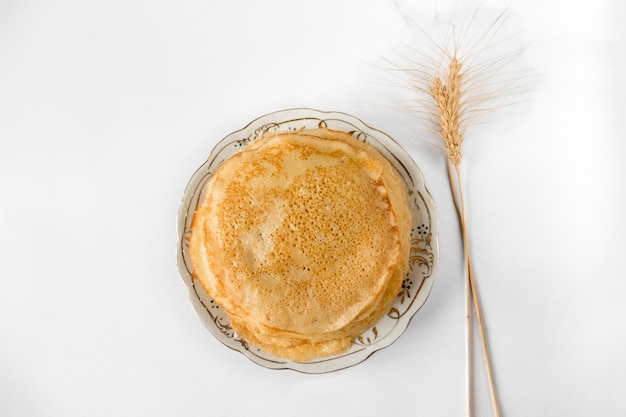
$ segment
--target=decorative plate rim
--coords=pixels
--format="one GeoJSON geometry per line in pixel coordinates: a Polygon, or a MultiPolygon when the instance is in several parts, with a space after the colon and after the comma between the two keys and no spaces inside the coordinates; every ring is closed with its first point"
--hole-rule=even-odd
{"type": "Polygon", "coordinates": [[[438,216],[435,204],[427,188],[422,174],[417,165],[407,152],[388,135],[367,125],[359,119],[346,113],[302,108],[292,108],[266,114],[255,119],[242,128],[227,135],[214,146],[205,162],[193,173],[184,191],[177,218],[177,263],[179,274],[187,288],[191,302],[195,311],[207,329],[221,342],[228,347],[243,354],[257,364],[272,369],[289,369],[304,373],[327,373],[350,367],[362,362],[378,351],[392,344],[404,333],[411,320],[427,299],[432,288],[439,263],[438,216]],[[410,269],[406,276],[401,290],[387,313],[378,323],[358,337],[348,351],[335,356],[304,362],[296,362],[271,356],[244,341],[229,327],[227,315],[214,304],[211,298],[193,278],[188,249],[188,244],[191,222],[205,183],[217,167],[230,156],[242,150],[257,137],[268,131],[294,131],[304,127],[322,127],[349,132],[357,139],[371,144],[387,157],[405,183],[414,224],[411,236],[411,248],[410,269]]]}

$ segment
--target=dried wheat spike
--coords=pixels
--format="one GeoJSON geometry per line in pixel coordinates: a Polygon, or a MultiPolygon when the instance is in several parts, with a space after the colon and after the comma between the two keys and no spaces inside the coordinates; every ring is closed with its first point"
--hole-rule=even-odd
{"type": "Polygon", "coordinates": [[[450,61],[447,71],[443,76],[445,83],[440,76],[436,76],[433,80],[430,86],[429,91],[434,101],[436,109],[433,116],[439,127],[439,133],[444,142],[447,154],[450,161],[455,167],[459,166],[462,154],[461,150],[463,139],[463,134],[461,128],[461,108],[462,82],[463,76],[461,72],[461,62],[454,56],[450,61]]]}

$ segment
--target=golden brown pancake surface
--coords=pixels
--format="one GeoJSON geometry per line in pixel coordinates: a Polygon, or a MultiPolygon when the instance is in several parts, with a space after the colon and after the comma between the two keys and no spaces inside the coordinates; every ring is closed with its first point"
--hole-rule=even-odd
{"type": "Polygon", "coordinates": [[[222,164],[205,186],[203,198],[194,217],[190,249],[195,277],[229,316],[234,329],[246,340],[275,355],[300,360],[339,353],[349,347],[351,340],[370,326],[382,315],[397,293],[405,273],[409,246],[410,216],[403,187],[387,161],[370,146],[352,139],[349,134],[323,129],[265,135],[222,164]]]}

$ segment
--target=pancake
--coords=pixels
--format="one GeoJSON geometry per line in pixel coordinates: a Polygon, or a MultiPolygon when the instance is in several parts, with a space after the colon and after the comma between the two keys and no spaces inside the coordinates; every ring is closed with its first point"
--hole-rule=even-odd
{"type": "Polygon", "coordinates": [[[229,316],[233,329],[247,342],[277,356],[300,361],[341,353],[348,349],[353,339],[378,321],[398,293],[407,268],[411,223],[404,187],[387,160],[371,146],[352,138],[351,134],[325,129],[266,134],[226,161],[215,171],[205,186],[200,204],[194,215],[190,248],[194,276],[229,316]]]}

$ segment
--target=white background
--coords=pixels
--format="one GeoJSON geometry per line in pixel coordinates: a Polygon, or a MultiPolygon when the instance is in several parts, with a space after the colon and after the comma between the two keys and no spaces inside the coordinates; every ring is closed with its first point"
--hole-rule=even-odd
{"type": "MultiPolygon", "coordinates": [[[[0,8],[0,416],[187,416],[228,415],[459,416],[464,414],[464,306],[460,239],[441,150],[433,146],[398,103],[411,93],[391,86],[386,72],[375,67],[410,32],[392,0],[370,1],[70,1],[2,0],[0,8]],[[431,295],[399,341],[351,369],[323,375],[267,370],[220,344],[196,318],[175,265],[176,215],[185,184],[218,140],[263,114],[294,106],[346,112],[391,135],[407,149],[420,167],[439,210],[441,263],[431,295]]],[[[486,1],[485,11],[511,8],[509,43],[526,48],[522,63],[533,71],[523,102],[499,112],[467,133],[462,167],[473,258],[490,344],[503,416],[626,416],[626,203],[624,118],[626,89],[626,12],[622,1],[532,0],[509,5],[500,1],[486,1]]],[[[481,362],[476,365],[476,416],[491,415],[481,362]]],[[[439,14],[452,10],[446,2],[428,1],[413,9],[427,25],[439,14]]]]}

